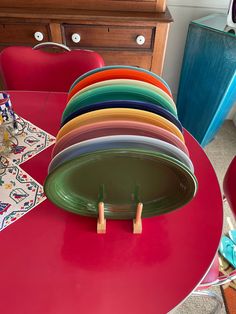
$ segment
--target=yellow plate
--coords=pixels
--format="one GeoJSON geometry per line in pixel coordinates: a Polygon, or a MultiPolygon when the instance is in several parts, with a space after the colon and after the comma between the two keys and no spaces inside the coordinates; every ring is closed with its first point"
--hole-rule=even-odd
{"type": "Polygon", "coordinates": [[[63,136],[69,132],[81,126],[87,125],[93,123],[106,121],[113,120],[124,120],[140,122],[148,123],[162,128],[167,130],[179,137],[182,142],[184,142],[184,137],[180,130],[172,123],[166,119],[156,114],[149,112],[141,110],[124,108],[113,108],[111,109],[106,109],[98,110],[81,115],[71,120],[62,127],[59,131],[57,135],[56,140],[57,141],[63,136]]]}
{"type": "Polygon", "coordinates": [[[112,80],[107,80],[95,83],[88,86],[82,89],[76,93],[71,97],[70,101],[74,99],[77,96],[85,92],[94,88],[112,85],[128,85],[141,87],[146,88],[155,92],[162,96],[164,98],[176,109],[176,107],[175,103],[171,97],[164,91],[160,88],[155,86],[152,84],[141,81],[128,79],[114,79],[112,80]]]}

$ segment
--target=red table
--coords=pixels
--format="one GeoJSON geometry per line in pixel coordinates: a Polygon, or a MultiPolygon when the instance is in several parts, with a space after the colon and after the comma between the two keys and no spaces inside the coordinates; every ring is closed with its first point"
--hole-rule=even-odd
{"type": "MultiPolygon", "coordinates": [[[[159,314],[166,313],[177,305],[193,291],[206,273],[217,250],[222,231],[223,211],[220,190],[215,173],[205,153],[193,138],[185,131],[185,137],[195,169],[195,173],[199,182],[198,194],[189,204],[178,210],[161,216],[143,220],[143,233],[139,235],[132,235],[132,221],[107,221],[107,232],[104,236],[96,234],[96,220],[75,215],[58,208],[46,200],[16,222],[0,232],[0,246],[1,250],[0,265],[0,311],[5,314],[123,314],[159,314]]],[[[66,102],[66,94],[41,92],[10,92],[15,111],[23,117],[55,136],[59,128],[60,118],[66,102]]],[[[51,148],[48,148],[20,166],[43,185],[50,159],[51,148]]]]}

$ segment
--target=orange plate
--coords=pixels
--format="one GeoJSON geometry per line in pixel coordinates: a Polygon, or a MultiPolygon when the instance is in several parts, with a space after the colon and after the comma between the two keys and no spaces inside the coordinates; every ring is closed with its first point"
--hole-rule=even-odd
{"type": "Polygon", "coordinates": [[[72,96],[79,91],[84,88],[90,85],[101,81],[113,79],[131,79],[146,82],[151,84],[160,88],[164,91],[170,96],[172,97],[171,93],[170,92],[166,86],[160,81],[156,78],[147,73],[138,71],[134,69],[111,69],[95,73],[83,79],[76,84],[69,93],[68,96],[68,102],[72,96]]]}

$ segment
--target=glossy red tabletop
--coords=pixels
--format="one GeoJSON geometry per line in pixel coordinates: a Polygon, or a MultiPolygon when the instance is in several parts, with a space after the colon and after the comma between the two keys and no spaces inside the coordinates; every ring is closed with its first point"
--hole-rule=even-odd
{"type": "MultiPolygon", "coordinates": [[[[199,187],[196,197],[187,205],[173,212],[160,216],[143,220],[143,233],[139,235],[132,235],[132,221],[107,221],[107,232],[104,236],[96,234],[96,219],[81,217],[58,208],[46,200],[16,222],[0,232],[0,280],[1,312],[5,314],[145,314],[159,314],[166,313],[176,306],[192,292],[204,276],[212,261],[218,247],[222,231],[223,213],[220,190],[214,170],[204,152],[195,140],[185,130],[185,139],[194,165],[199,187]]],[[[59,128],[61,115],[64,108],[67,95],[58,93],[30,92],[10,92],[16,113],[55,136],[59,128]]],[[[50,159],[52,146],[20,166],[43,185],[50,159]]]]}

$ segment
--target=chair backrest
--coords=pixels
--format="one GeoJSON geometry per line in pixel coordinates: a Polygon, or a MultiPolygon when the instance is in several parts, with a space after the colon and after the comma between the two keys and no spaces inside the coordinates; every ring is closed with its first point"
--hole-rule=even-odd
{"type": "Polygon", "coordinates": [[[236,219],[236,155],[231,162],[226,172],[223,183],[223,190],[224,194],[235,217],[236,219]]]}
{"type": "Polygon", "coordinates": [[[48,52],[41,50],[35,50],[30,47],[16,46],[12,46],[4,49],[0,54],[0,73],[2,77],[5,89],[12,90],[27,90],[68,92],[71,85],[81,74],[93,69],[104,66],[104,62],[101,56],[97,52],[86,50],[77,50],[58,52],[48,52]]]}

